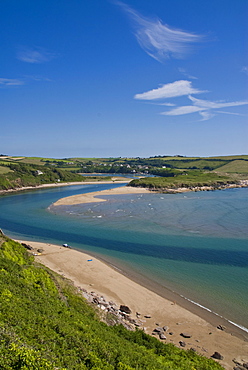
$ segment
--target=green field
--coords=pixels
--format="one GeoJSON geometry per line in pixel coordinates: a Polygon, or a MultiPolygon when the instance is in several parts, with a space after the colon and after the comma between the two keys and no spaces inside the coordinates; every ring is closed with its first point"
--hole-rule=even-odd
{"type": "Polygon", "coordinates": [[[248,160],[234,160],[229,163],[221,167],[219,167],[217,171],[219,172],[226,173],[233,173],[248,174],[248,160]]]}
{"type": "Polygon", "coordinates": [[[145,158],[136,157],[132,158],[122,157],[112,158],[64,158],[60,159],[36,157],[18,157],[4,156],[0,157],[0,189],[12,189],[19,188],[23,186],[33,186],[55,182],[86,181],[77,175],[81,173],[94,174],[100,174],[102,173],[111,175],[116,174],[133,174],[143,177],[149,175],[153,175],[158,176],[158,179],[148,180],[141,180],[138,185],[138,181],[131,183],[135,186],[147,186],[161,189],[168,186],[173,187],[189,187],[209,185],[215,186],[224,181],[231,182],[242,180],[247,178],[248,174],[248,155],[237,155],[235,156],[204,157],[160,156],[145,158]],[[41,171],[42,175],[38,176],[34,173],[41,171]]]}
{"type": "Polygon", "coordinates": [[[217,159],[232,160],[237,160],[239,159],[248,160],[248,155],[231,155],[229,156],[223,156],[209,157],[210,159],[213,158],[217,159]]]}
{"type": "Polygon", "coordinates": [[[191,188],[209,186],[218,187],[222,185],[230,183],[234,183],[233,179],[227,176],[222,176],[211,172],[205,173],[201,171],[197,170],[191,170],[186,173],[178,174],[174,177],[150,177],[139,179],[132,180],[129,184],[129,186],[139,187],[143,187],[156,190],[163,191],[167,191],[168,189],[187,188],[191,188]]]}
{"type": "Polygon", "coordinates": [[[0,165],[0,175],[3,174],[5,174],[9,172],[13,172],[7,167],[3,166],[0,165]]]}
{"type": "Polygon", "coordinates": [[[132,166],[133,168],[145,166],[152,167],[161,167],[165,166],[169,168],[185,169],[215,170],[233,162],[232,168],[232,172],[236,172],[240,171],[245,172],[238,161],[248,161],[248,155],[234,155],[232,156],[200,157],[169,156],[158,156],[147,158],[143,158],[137,157],[133,158],[121,157],[113,158],[115,157],[105,158],[64,158],[60,159],[36,157],[6,157],[0,158],[0,162],[7,163],[25,163],[37,165],[55,166],[59,168],[69,169],[72,171],[79,171],[84,166],[90,166],[93,172],[97,172],[98,166],[132,166]]]}

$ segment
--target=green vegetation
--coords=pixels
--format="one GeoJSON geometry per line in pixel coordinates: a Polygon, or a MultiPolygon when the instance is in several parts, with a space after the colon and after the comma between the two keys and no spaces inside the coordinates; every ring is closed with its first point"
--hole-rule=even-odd
{"type": "Polygon", "coordinates": [[[222,185],[235,183],[234,181],[227,176],[222,176],[215,173],[208,172],[208,173],[202,171],[196,170],[191,170],[186,172],[173,172],[175,177],[150,177],[134,180],[129,183],[129,186],[139,187],[143,187],[163,191],[167,191],[167,189],[187,188],[191,188],[207,186],[211,186],[217,188],[222,185]]]}
{"type": "Polygon", "coordinates": [[[241,160],[234,160],[225,165],[220,168],[218,168],[218,172],[232,173],[247,174],[248,174],[248,159],[247,161],[241,160]]]}
{"type": "Polygon", "coordinates": [[[58,169],[54,168],[47,168],[21,163],[12,163],[6,165],[6,169],[12,172],[8,172],[0,175],[0,189],[14,189],[23,187],[28,186],[34,186],[58,182],[83,181],[82,176],[58,169]]]}
{"type": "Polygon", "coordinates": [[[141,369],[148,370],[164,369],[187,370],[191,369],[204,370],[222,369],[220,365],[213,360],[198,355],[194,352],[181,350],[171,344],[165,344],[139,330],[135,331],[129,331],[122,326],[109,326],[98,318],[97,313],[76,290],[70,282],[41,265],[35,263],[32,256],[28,254],[23,246],[2,235],[0,239],[0,303],[1,307],[0,316],[0,369],[7,370],[13,369],[20,370],[91,369],[96,370],[136,370],[141,369]]]}
{"type": "Polygon", "coordinates": [[[4,174],[10,172],[12,172],[8,167],[4,166],[0,166],[0,174],[4,174]]]}
{"type": "MultiPolygon", "coordinates": [[[[248,155],[234,156],[226,156],[199,158],[201,157],[185,157],[179,156],[158,156],[147,158],[120,158],[67,158],[59,159],[35,157],[20,157],[0,156],[0,189],[14,189],[26,186],[35,186],[46,183],[80,181],[86,181],[86,177],[82,178],[78,173],[95,174],[131,174],[141,176],[154,175],[160,177],[151,179],[134,181],[129,185],[134,186],[143,186],[162,190],[167,187],[177,187],[216,186],[223,185],[223,182],[228,183],[236,183],[240,180],[246,179],[248,174],[248,155]]],[[[91,178],[90,180],[101,180],[100,177],[91,178]]],[[[108,180],[109,178],[104,177],[104,180],[108,180]]]]}
{"type": "MultiPolygon", "coordinates": [[[[98,181],[103,179],[100,177],[82,177],[81,175],[72,172],[68,170],[64,170],[56,167],[50,167],[35,165],[24,163],[11,162],[6,164],[0,167],[0,170],[2,167],[5,171],[0,172],[0,190],[17,189],[29,186],[33,187],[44,184],[56,183],[71,182],[83,182],[88,180],[93,181],[98,181]]],[[[110,177],[104,177],[104,180],[110,180],[110,177]]]]}

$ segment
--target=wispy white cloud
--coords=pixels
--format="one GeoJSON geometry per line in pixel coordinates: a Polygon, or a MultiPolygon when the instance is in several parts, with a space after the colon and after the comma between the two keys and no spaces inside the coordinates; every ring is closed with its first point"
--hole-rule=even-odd
{"type": "Polygon", "coordinates": [[[243,116],[244,116],[244,114],[238,113],[233,112],[221,111],[218,110],[217,113],[221,113],[230,115],[243,116]]]}
{"type": "Polygon", "coordinates": [[[158,88],[157,89],[153,89],[149,91],[135,95],[134,98],[140,100],[151,100],[169,98],[182,96],[192,94],[197,94],[205,92],[192,87],[192,82],[185,80],[180,80],[172,83],[165,84],[158,88]]]}
{"type": "Polygon", "coordinates": [[[42,81],[49,82],[53,81],[51,79],[43,76],[37,75],[27,75],[24,77],[28,80],[31,80],[39,82],[42,81]]]}
{"type": "Polygon", "coordinates": [[[218,102],[214,102],[206,100],[197,99],[192,96],[188,96],[188,97],[193,103],[193,105],[177,107],[166,112],[162,112],[161,115],[175,116],[188,114],[197,112],[203,117],[202,121],[207,120],[213,117],[216,113],[227,114],[232,114],[239,115],[239,113],[235,113],[223,111],[216,110],[216,109],[230,107],[234,107],[238,106],[247,105],[248,101],[222,102],[224,101],[218,102]]]}
{"type": "Polygon", "coordinates": [[[39,47],[30,48],[26,47],[19,47],[17,53],[17,59],[18,59],[24,62],[33,64],[35,63],[39,63],[37,64],[48,62],[52,60],[52,59],[56,57],[56,54],[48,51],[46,49],[39,47]]]}
{"type": "Polygon", "coordinates": [[[158,61],[161,62],[171,57],[177,58],[181,58],[187,54],[190,50],[190,45],[193,43],[200,42],[204,38],[200,35],[173,28],[165,24],[158,18],[154,19],[145,17],[121,1],[114,1],[114,3],[120,6],[128,15],[132,22],[135,32],[136,39],[143,50],[149,55],[158,61]]]}
{"type": "Polygon", "coordinates": [[[210,111],[199,111],[199,113],[202,117],[201,121],[205,121],[210,119],[216,115],[210,111]]]}
{"type": "Polygon", "coordinates": [[[200,107],[194,106],[182,106],[173,109],[167,112],[163,112],[160,114],[164,115],[175,116],[188,114],[197,112],[202,111],[205,109],[200,107]]]}
{"type": "Polygon", "coordinates": [[[198,78],[192,75],[188,74],[186,70],[185,69],[180,67],[179,69],[178,67],[179,72],[187,78],[190,79],[198,79],[198,78]]]}
{"type": "Polygon", "coordinates": [[[17,86],[22,85],[25,83],[22,80],[18,79],[14,79],[0,78],[0,86],[17,86]]]}
{"type": "Polygon", "coordinates": [[[177,105],[173,103],[159,103],[161,104],[157,104],[160,105],[167,106],[171,107],[177,105]]]}
{"type": "Polygon", "coordinates": [[[41,82],[43,81],[48,82],[53,81],[50,79],[42,76],[38,76],[26,75],[27,76],[22,76],[22,78],[21,79],[7,78],[0,78],[0,88],[7,87],[11,87],[25,85],[31,82],[32,79],[32,81],[41,82]]]}
{"type": "Polygon", "coordinates": [[[228,102],[219,101],[215,102],[210,102],[212,101],[198,99],[191,96],[189,96],[189,98],[196,106],[201,107],[207,109],[216,109],[220,108],[237,106],[246,105],[248,104],[248,101],[244,101],[228,102]]]}

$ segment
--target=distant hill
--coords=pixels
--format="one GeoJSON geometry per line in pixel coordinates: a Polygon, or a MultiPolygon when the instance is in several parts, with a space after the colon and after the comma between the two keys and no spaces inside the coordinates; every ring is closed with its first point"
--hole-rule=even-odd
{"type": "MultiPolygon", "coordinates": [[[[96,158],[64,158],[60,159],[36,157],[26,157],[0,156],[0,189],[17,189],[22,187],[61,182],[85,181],[86,177],[82,178],[79,174],[109,174],[110,176],[114,174],[130,174],[142,177],[147,176],[154,175],[165,180],[148,180],[149,186],[153,188],[152,181],[156,189],[160,183],[159,189],[163,188],[162,184],[168,183],[168,177],[175,179],[169,183],[176,186],[186,185],[186,187],[192,186],[217,185],[224,182],[229,183],[236,183],[240,180],[247,179],[248,173],[248,155],[221,156],[211,157],[186,157],[177,155],[175,156],[157,156],[146,158],[136,157],[130,158],[126,157],[96,158]]],[[[146,186],[143,180],[142,186],[146,186]]]]}

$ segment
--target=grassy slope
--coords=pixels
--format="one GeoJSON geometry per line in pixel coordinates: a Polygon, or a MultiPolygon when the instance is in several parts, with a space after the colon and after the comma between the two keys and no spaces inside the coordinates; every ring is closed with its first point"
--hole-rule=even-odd
{"type": "MultiPolygon", "coordinates": [[[[83,182],[88,180],[93,181],[99,181],[103,179],[100,177],[82,177],[81,175],[72,172],[68,169],[61,169],[57,167],[38,166],[38,165],[23,163],[12,163],[7,166],[3,167],[7,172],[1,174],[1,165],[0,168],[0,190],[17,189],[24,187],[34,187],[40,185],[46,184],[50,184],[68,182],[83,182]],[[40,174],[37,174],[37,171],[40,171],[40,174]]],[[[104,181],[112,179],[109,177],[104,177],[104,181]]]]}
{"type": "Polygon", "coordinates": [[[9,172],[13,172],[7,167],[5,166],[1,166],[0,164],[0,174],[4,174],[9,172]]]}
{"type": "Polygon", "coordinates": [[[239,160],[237,159],[244,160],[248,160],[248,155],[232,155],[228,156],[223,156],[209,157],[210,159],[214,158],[217,159],[232,160],[239,160]]]}
{"type": "Polygon", "coordinates": [[[235,160],[231,162],[219,168],[218,167],[218,172],[227,173],[233,173],[248,174],[248,161],[240,160],[235,160]]]}
{"type": "Polygon", "coordinates": [[[144,187],[153,188],[161,190],[168,188],[173,188],[184,187],[188,188],[192,187],[212,186],[216,186],[223,185],[230,182],[231,183],[234,181],[227,176],[221,176],[215,173],[205,173],[201,171],[187,171],[188,175],[178,175],[175,177],[161,177],[145,178],[138,180],[132,180],[129,184],[129,186],[144,187]]]}
{"type": "Polygon", "coordinates": [[[100,172],[129,172],[149,169],[149,172],[161,176],[158,178],[134,181],[129,185],[162,189],[168,187],[190,187],[210,185],[216,186],[220,184],[237,181],[248,174],[248,155],[240,155],[242,156],[212,157],[205,158],[195,157],[170,157],[132,158],[88,158],[56,159],[29,157],[8,157],[0,159],[0,189],[6,189],[17,188],[25,186],[34,186],[47,183],[77,181],[83,181],[87,180],[72,172],[81,171],[88,173],[100,172]],[[163,172],[163,167],[172,168],[176,175],[175,177],[168,179],[163,172]],[[23,169],[26,165],[27,173],[21,172],[16,167],[13,173],[6,173],[8,167],[3,167],[4,164],[13,170],[13,163],[23,169]],[[36,176],[32,173],[32,168],[41,170],[45,173],[41,176],[36,176]],[[185,169],[188,175],[182,176],[176,172],[185,169]],[[52,164],[49,166],[43,166],[48,163],[52,164]],[[211,173],[208,171],[216,171],[217,173],[211,173]],[[121,163],[125,167],[120,167],[121,163]]]}
{"type": "Polygon", "coordinates": [[[164,344],[141,331],[130,332],[120,325],[111,327],[100,321],[94,309],[78,294],[73,286],[62,277],[57,275],[41,265],[35,264],[32,258],[21,245],[1,235],[0,260],[0,303],[1,307],[0,316],[0,368],[6,370],[15,369],[46,370],[59,369],[130,370],[181,369],[213,370],[221,369],[220,365],[212,360],[201,357],[192,351],[184,351],[179,349],[171,344],[164,344]]]}
{"type": "Polygon", "coordinates": [[[16,189],[27,186],[32,186],[34,187],[38,185],[53,183],[57,182],[61,182],[86,181],[80,175],[54,168],[43,167],[27,164],[23,164],[15,163],[5,168],[13,171],[4,174],[0,174],[0,189],[6,190],[7,189],[16,189]],[[42,172],[39,176],[37,173],[37,170],[42,172]]]}

